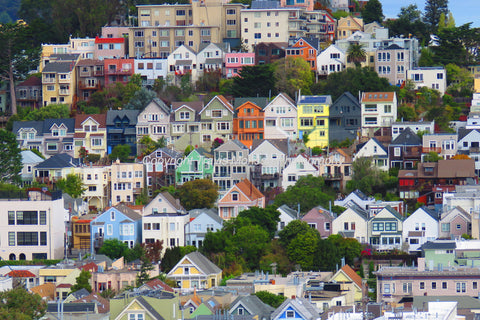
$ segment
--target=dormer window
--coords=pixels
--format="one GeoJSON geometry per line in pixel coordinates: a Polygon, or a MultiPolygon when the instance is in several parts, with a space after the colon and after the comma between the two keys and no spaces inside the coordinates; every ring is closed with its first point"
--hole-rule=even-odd
{"type": "Polygon", "coordinates": [[[233,192],[232,195],[232,201],[238,201],[239,199],[238,195],[239,196],[238,192],[233,192]]]}
{"type": "Polygon", "coordinates": [[[84,127],[84,131],[86,132],[90,132],[90,126],[89,125],[85,125],[84,127]]]}
{"type": "Polygon", "coordinates": [[[92,125],[91,127],[91,131],[94,132],[96,132],[98,127],[96,125],[92,125]]]}

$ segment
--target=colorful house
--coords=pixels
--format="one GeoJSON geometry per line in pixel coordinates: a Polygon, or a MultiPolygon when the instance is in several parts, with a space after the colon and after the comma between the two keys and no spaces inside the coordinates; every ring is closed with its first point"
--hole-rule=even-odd
{"type": "Polygon", "coordinates": [[[316,38],[306,38],[302,37],[295,41],[293,45],[286,49],[286,57],[301,58],[307,62],[310,66],[311,70],[317,71],[317,57],[319,53],[320,48],[319,44],[319,40],[316,38]]]}
{"type": "Polygon", "coordinates": [[[312,320],[321,319],[319,311],[309,300],[304,298],[297,297],[294,299],[288,299],[283,302],[271,315],[271,319],[274,320],[286,319],[295,320],[312,320]]]}
{"type": "Polygon", "coordinates": [[[224,74],[226,78],[230,78],[234,77],[239,76],[239,72],[242,70],[243,66],[249,66],[255,64],[255,52],[237,52],[233,53],[225,53],[225,63],[224,74]]]}
{"type": "Polygon", "coordinates": [[[208,102],[199,113],[201,126],[200,131],[201,138],[200,142],[206,146],[206,144],[212,142],[217,138],[224,140],[228,140],[232,138],[233,128],[232,124],[234,116],[234,109],[232,104],[222,95],[217,95],[208,102]]]}
{"type": "Polygon", "coordinates": [[[312,148],[317,146],[322,148],[327,146],[329,141],[329,113],[332,102],[331,96],[327,95],[322,96],[300,96],[300,97],[297,103],[298,123],[298,130],[299,138],[303,139],[304,135],[308,135],[308,140],[305,146],[312,148]]]}
{"type": "Polygon", "coordinates": [[[264,138],[264,115],[263,106],[257,104],[251,101],[247,101],[235,109],[236,116],[233,120],[233,133],[234,139],[240,140],[243,144],[249,148],[252,146],[253,140],[260,139],[260,140],[264,138]]]}
{"type": "Polygon", "coordinates": [[[310,227],[317,230],[322,238],[326,238],[332,234],[332,223],[335,217],[333,213],[320,206],[316,206],[318,207],[313,208],[304,215],[300,220],[308,223],[310,227]]]}
{"type": "Polygon", "coordinates": [[[74,98],[76,91],[76,71],[75,66],[79,59],[79,54],[57,54],[50,56],[50,62],[42,69],[42,92],[43,106],[51,104],[67,104],[71,106],[74,102],[75,104],[74,98]]]}
{"type": "Polygon", "coordinates": [[[130,78],[134,73],[134,59],[104,59],[104,68],[105,82],[105,86],[115,83],[119,82],[123,84],[127,84],[129,82],[130,78]]]}
{"type": "Polygon", "coordinates": [[[189,153],[177,167],[175,172],[176,174],[176,184],[180,185],[188,181],[192,181],[198,179],[211,179],[213,172],[213,160],[210,154],[200,148],[196,149],[189,153]]]}
{"type": "Polygon", "coordinates": [[[280,93],[264,108],[265,126],[265,139],[282,139],[297,140],[297,107],[294,101],[285,93],[280,93]]]}
{"type": "Polygon", "coordinates": [[[86,114],[77,114],[75,118],[74,150],[74,157],[78,158],[82,147],[86,149],[91,154],[97,154],[102,157],[105,156],[107,149],[107,141],[106,114],[94,114],[90,115],[86,114]]]}
{"type": "Polygon", "coordinates": [[[236,217],[241,211],[249,209],[251,207],[256,207],[265,208],[265,196],[247,179],[245,179],[236,184],[229,190],[225,194],[218,202],[218,214],[225,220],[236,217]]]}
{"type": "Polygon", "coordinates": [[[345,265],[336,272],[330,280],[330,281],[343,284],[352,284],[354,293],[354,298],[355,302],[362,301],[363,296],[362,293],[363,287],[362,283],[362,279],[349,265],[345,265]]]}
{"type": "Polygon", "coordinates": [[[175,281],[182,292],[192,291],[196,288],[201,289],[209,289],[219,285],[222,278],[222,270],[199,252],[195,251],[184,256],[177,265],[174,266],[167,276],[168,279],[175,281]]]}

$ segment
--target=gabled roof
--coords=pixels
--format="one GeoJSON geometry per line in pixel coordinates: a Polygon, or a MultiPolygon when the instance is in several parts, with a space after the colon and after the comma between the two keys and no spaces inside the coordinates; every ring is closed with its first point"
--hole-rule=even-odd
{"type": "MultiPolygon", "coordinates": [[[[178,211],[185,211],[184,207],[181,205],[179,200],[172,196],[169,192],[165,191],[163,192],[161,192],[161,197],[162,195],[164,199],[168,201],[170,205],[171,205],[178,211]]],[[[153,199],[152,201],[154,201],[153,199]]]]}
{"type": "MultiPolygon", "coordinates": [[[[77,299],[79,299],[88,296],[90,293],[87,289],[83,288],[81,289],[76,291],[70,294],[77,299]]],[[[86,302],[85,300],[84,302],[86,302]]]]}
{"type": "Polygon", "coordinates": [[[106,126],[106,114],[77,114],[75,117],[75,129],[81,129],[82,127],[83,122],[87,120],[89,118],[91,118],[97,122],[99,126],[99,128],[105,128],[106,126]]]}
{"type": "Polygon", "coordinates": [[[458,141],[462,140],[465,136],[469,135],[471,132],[476,131],[478,133],[480,133],[480,131],[475,129],[458,128],[458,141]]]}
{"type": "Polygon", "coordinates": [[[456,244],[454,240],[436,240],[434,241],[429,241],[421,246],[420,249],[423,250],[428,249],[426,250],[445,249],[456,249],[456,244]]]}
{"type": "Polygon", "coordinates": [[[33,76],[31,76],[26,80],[22,82],[16,86],[17,90],[19,87],[27,87],[38,86],[42,86],[42,81],[39,77],[33,76]]]}
{"type": "MultiPolygon", "coordinates": [[[[386,210],[396,218],[401,221],[403,221],[404,220],[402,215],[397,211],[394,209],[389,205],[386,206],[380,210],[380,212],[384,210],[386,210]]],[[[370,220],[374,220],[378,215],[378,212],[376,216],[372,216],[370,220]]]]}
{"type": "Polygon", "coordinates": [[[238,296],[230,305],[229,313],[232,313],[233,309],[234,309],[241,305],[243,307],[253,316],[258,315],[259,319],[267,318],[268,319],[270,315],[275,309],[261,301],[256,295],[250,295],[246,296],[238,296]]]}
{"type": "Polygon", "coordinates": [[[63,118],[59,119],[45,119],[43,122],[43,132],[46,133],[50,133],[50,131],[53,125],[61,126],[62,124],[67,127],[67,133],[74,133],[75,129],[75,119],[71,118],[63,118]]]}
{"type": "Polygon", "coordinates": [[[289,154],[289,143],[288,139],[254,139],[252,143],[252,151],[254,151],[259,147],[265,143],[268,143],[274,146],[278,151],[284,153],[287,157],[289,154]]]}
{"type": "Polygon", "coordinates": [[[264,198],[264,196],[248,179],[244,179],[236,184],[235,186],[246,196],[251,200],[255,200],[257,199],[264,198]]]}
{"type": "Polygon", "coordinates": [[[368,212],[359,206],[355,202],[351,201],[350,202],[347,209],[351,209],[352,210],[358,215],[365,220],[368,220],[369,215],[368,212]]]}
{"type": "Polygon", "coordinates": [[[399,135],[396,139],[392,141],[392,145],[404,145],[417,146],[421,146],[422,144],[422,140],[411,128],[407,127],[399,135]]]}
{"type": "Polygon", "coordinates": [[[349,278],[361,289],[362,287],[362,278],[347,264],[343,266],[332,278],[335,278],[338,273],[341,272],[343,273],[349,278]]]}
{"type": "Polygon", "coordinates": [[[103,313],[108,313],[110,309],[110,304],[109,300],[106,299],[101,296],[96,292],[88,293],[85,288],[78,291],[83,291],[84,289],[87,293],[87,295],[81,297],[74,301],[71,302],[74,303],[88,303],[86,302],[94,303],[96,304],[98,309],[98,313],[105,314],[103,313]]]}
{"type": "Polygon", "coordinates": [[[278,99],[282,98],[288,102],[293,107],[296,109],[297,109],[297,107],[294,100],[290,97],[287,93],[281,92],[268,103],[267,107],[271,104],[278,99]]]}
{"type": "Polygon", "coordinates": [[[75,167],[79,166],[79,159],[76,159],[65,153],[59,153],[61,154],[56,154],[49,158],[38,164],[37,163],[36,169],[57,169],[64,168],[75,167]]]}
{"type": "Polygon", "coordinates": [[[280,209],[284,210],[282,211],[284,212],[292,218],[296,220],[298,212],[297,211],[292,209],[288,206],[284,204],[284,205],[281,206],[276,210],[280,209]]]}
{"type": "Polygon", "coordinates": [[[358,100],[354,95],[347,91],[347,92],[342,93],[333,103],[332,106],[335,106],[338,102],[339,104],[342,98],[342,100],[345,98],[351,101],[351,102],[359,107],[361,106],[358,100]]]}
{"type": "Polygon", "coordinates": [[[39,163],[45,160],[33,152],[29,150],[23,150],[22,152],[21,150],[22,162],[23,164],[32,163],[39,163]]]}
{"type": "Polygon", "coordinates": [[[234,109],[231,103],[222,95],[217,95],[209,101],[199,113],[201,114],[212,102],[212,101],[217,100],[221,102],[231,113],[234,113],[234,109]]]}
{"type": "Polygon", "coordinates": [[[219,151],[226,150],[224,151],[230,150],[234,150],[231,148],[235,148],[235,146],[236,146],[242,150],[248,150],[248,148],[240,141],[236,139],[234,140],[228,140],[224,143],[215,149],[213,150],[215,151],[219,151]]]}
{"type": "Polygon", "coordinates": [[[387,149],[380,141],[373,137],[367,141],[363,143],[357,145],[356,150],[357,153],[371,140],[376,144],[387,154],[388,154],[388,150],[387,149]]]}
{"type": "Polygon", "coordinates": [[[5,275],[14,278],[34,278],[37,276],[31,272],[27,270],[13,270],[8,273],[5,275]]]}
{"type": "Polygon", "coordinates": [[[161,99],[157,98],[153,98],[145,107],[142,111],[142,112],[152,103],[156,104],[167,116],[170,114],[170,110],[169,108],[161,99]]]}
{"type": "Polygon", "coordinates": [[[133,221],[141,220],[142,218],[142,216],[132,209],[130,208],[126,205],[122,203],[121,203],[117,205],[112,209],[115,209],[122,213],[133,221]]]}
{"type": "Polygon", "coordinates": [[[98,270],[98,266],[97,264],[93,262],[90,262],[86,264],[81,266],[80,268],[81,270],[85,270],[89,271],[92,270],[96,271],[98,270]]]}
{"type": "Polygon", "coordinates": [[[451,214],[456,211],[457,212],[467,221],[471,221],[471,217],[470,214],[461,207],[459,206],[457,206],[453,208],[442,214],[441,215],[440,220],[442,220],[444,219],[451,214]]]}
{"type": "Polygon", "coordinates": [[[268,102],[268,97],[244,97],[240,98],[235,98],[234,103],[234,108],[237,109],[244,104],[248,102],[249,102],[257,106],[262,110],[268,105],[269,101],[268,102]]]}
{"type": "Polygon", "coordinates": [[[433,210],[432,210],[425,206],[422,206],[413,212],[407,219],[411,217],[418,212],[422,211],[424,212],[435,220],[438,221],[439,219],[439,217],[437,213],[433,210]]]}
{"type": "Polygon", "coordinates": [[[185,106],[194,111],[196,112],[194,113],[198,113],[203,109],[204,105],[203,101],[192,101],[188,102],[172,102],[172,109],[174,112],[181,108],[181,107],[185,106]]]}
{"type": "Polygon", "coordinates": [[[149,287],[150,289],[155,290],[159,289],[164,290],[168,292],[175,292],[174,289],[169,286],[165,283],[159,279],[153,279],[149,281],[145,284],[145,285],[149,287]]]}
{"type": "Polygon", "coordinates": [[[202,254],[200,252],[196,251],[188,254],[183,257],[180,261],[180,263],[185,259],[187,259],[200,268],[201,271],[208,275],[209,274],[217,274],[223,271],[208,259],[202,254]]]}
{"type": "Polygon", "coordinates": [[[298,42],[302,40],[306,42],[309,45],[318,51],[320,47],[320,42],[318,38],[308,37],[301,37],[295,40],[294,41],[294,45],[298,43],[298,42]]]}
{"type": "Polygon", "coordinates": [[[295,309],[299,313],[300,313],[303,320],[315,320],[320,318],[320,315],[318,311],[308,300],[303,298],[298,297],[295,299],[286,299],[271,315],[272,320],[277,318],[290,306],[295,309]]]}
{"type": "Polygon", "coordinates": [[[106,126],[110,126],[115,124],[114,121],[117,117],[121,119],[125,118],[125,117],[129,119],[130,125],[136,125],[137,121],[137,118],[140,111],[138,110],[129,110],[126,109],[122,110],[109,110],[107,111],[106,122],[106,126]]]}
{"type": "Polygon", "coordinates": [[[19,130],[22,129],[28,129],[32,128],[33,129],[37,132],[37,136],[42,136],[43,134],[43,121],[14,121],[13,123],[12,132],[16,135],[17,135],[19,130]]]}

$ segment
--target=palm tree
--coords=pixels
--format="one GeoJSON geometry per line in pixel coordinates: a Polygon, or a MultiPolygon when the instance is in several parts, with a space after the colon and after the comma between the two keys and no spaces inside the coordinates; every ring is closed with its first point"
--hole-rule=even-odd
{"type": "Polygon", "coordinates": [[[356,67],[360,67],[362,62],[366,61],[366,52],[362,45],[360,44],[350,44],[350,45],[347,51],[347,60],[348,62],[352,62],[354,63],[356,67]]]}

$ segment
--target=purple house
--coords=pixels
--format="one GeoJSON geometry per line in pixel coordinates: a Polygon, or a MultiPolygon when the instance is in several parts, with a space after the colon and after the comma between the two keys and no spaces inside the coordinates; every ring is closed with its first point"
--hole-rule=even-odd
{"type": "Polygon", "coordinates": [[[305,214],[300,220],[307,222],[312,228],[316,229],[320,234],[322,238],[326,238],[332,234],[332,222],[335,218],[332,212],[329,211],[320,206],[317,206],[305,214]]]}

